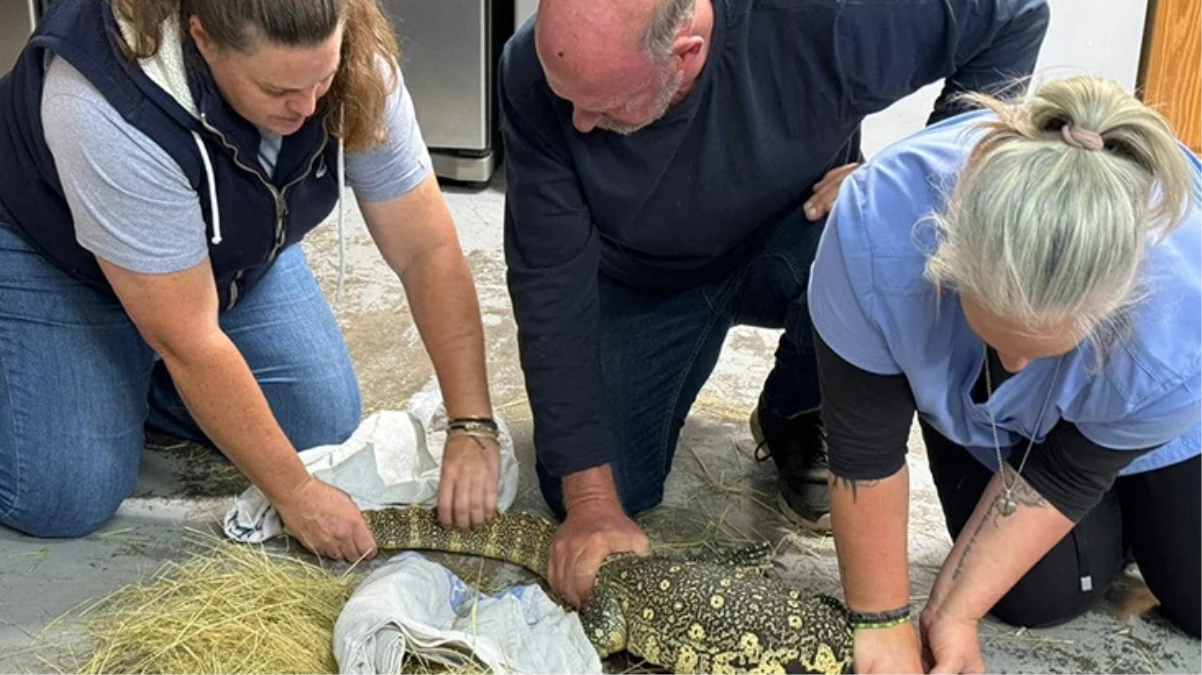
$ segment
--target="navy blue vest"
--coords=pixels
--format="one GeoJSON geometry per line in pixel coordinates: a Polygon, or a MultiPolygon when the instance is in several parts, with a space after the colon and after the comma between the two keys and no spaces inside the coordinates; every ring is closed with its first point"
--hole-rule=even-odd
{"type": "Polygon", "coordinates": [[[15,226],[43,253],[71,276],[112,293],[93,255],[76,243],[72,218],[43,131],[40,111],[47,51],[67,60],[89,80],[128,123],[142,131],[173,157],[197,193],[210,236],[209,253],[222,309],[228,309],[264,275],[283,248],[296,243],[330,214],[339,196],[336,167],[338,142],[324,128],[325,114],[319,110],[300,130],[284,139],[273,174],[268,176],[258,160],[260,132],[224,102],[186,33],[184,37],[189,85],[202,119],[193,116],[123,55],[118,46],[119,31],[108,0],[56,0],[50,7],[10,73],[0,79],[0,201],[15,226]],[[209,194],[216,189],[223,238],[220,244],[211,244],[212,219],[209,194]],[[212,162],[214,185],[210,185],[193,132],[201,136],[212,162]]]}

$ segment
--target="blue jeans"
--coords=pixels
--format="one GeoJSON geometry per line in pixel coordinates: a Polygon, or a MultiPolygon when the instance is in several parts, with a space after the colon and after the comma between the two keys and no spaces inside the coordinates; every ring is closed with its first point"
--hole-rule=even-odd
{"type": "MultiPolygon", "coordinates": [[[[0,218],[0,524],[39,537],[80,537],[104,525],[135,488],[146,424],[178,437],[204,442],[205,437],[184,406],[164,366],[115,299],[81,283],[59,270],[0,218]]],[[[220,316],[220,324],[246,360],[288,438],[298,449],[344,441],[361,420],[358,384],[342,336],[298,245],[285,250],[265,278],[234,307],[220,316]]]]}
{"type": "MultiPolygon", "coordinates": [[[[761,406],[783,417],[820,408],[817,366],[806,296],[809,273],[823,225],[807,221],[799,209],[773,228],[760,246],[725,279],[677,294],[647,293],[617,283],[603,275],[599,278],[600,356],[606,399],[611,465],[619,495],[627,512],[633,515],[660,504],[682,425],[697,395],[713,371],[730,327],[741,325],[785,330],[776,349],[774,366],[766,380],[761,398],[761,406]]],[[[561,481],[536,466],[543,496],[556,515],[563,516],[561,481]]]]}

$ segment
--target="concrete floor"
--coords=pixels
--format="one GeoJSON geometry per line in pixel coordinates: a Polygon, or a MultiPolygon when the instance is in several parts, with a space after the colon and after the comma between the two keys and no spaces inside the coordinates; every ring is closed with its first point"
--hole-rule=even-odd
{"type": "MultiPolygon", "coordinates": [[[[203,449],[151,447],[145,456],[138,490],[104,531],[77,541],[39,541],[0,529],[0,672],[35,672],[48,670],[29,647],[32,637],[49,621],[75,605],[151,575],[163,561],[183,558],[185,528],[210,529],[245,484],[221,457],[203,449]]],[[[839,584],[832,539],[793,532],[775,509],[771,463],[756,463],[746,419],[769,367],[777,335],[774,331],[738,329],[730,334],[723,356],[684,430],[664,506],[645,515],[644,524],[656,542],[681,542],[702,538],[766,537],[779,544],[776,574],[811,591],[838,593],[839,584]]],[[[1151,611],[1147,591],[1134,575],[1117,585],[1106,602],[1090,614],[1067,625],[1050,630],[1022,631],[986,621],[981,633],[986,661],[991,672],[1202,672],[1199,642],[1184,636],[1151,611]]],[[[336,309],[361,380],[366,411],[404,407],[408,398],[431,381],[432,371],[408,312],[400,283],[383,264],[356,212],[347,234],[348,270],[344,299],[336,309]]],[[[449,187],[445,191],[476,276],[486,332],[493,399],[513,429],[522,468],[522,489],[514,509],[546,513],[533,478],[530,416],[516,354],[515,327],[505,286],[501,249],[502,189],[498,181],[482,190],[449,187]]],[[[918,436],[911,443],[912,492],[911,527],[912,580],[916,603],[921,603],[950,545],[918,436]]],[[[332,298],[337,269],[336,233],[332,224],[319,229],[305,244],[316,273],[332,298]]],[[[897,112],[868,129],[869,153],[903,129],[917,128],[925,111],[917,107],[897,112]]]]}

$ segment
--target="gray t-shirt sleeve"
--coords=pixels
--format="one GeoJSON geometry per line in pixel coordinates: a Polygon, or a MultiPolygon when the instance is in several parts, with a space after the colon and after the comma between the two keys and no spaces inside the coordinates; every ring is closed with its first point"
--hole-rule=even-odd
{"type": "Polygon", "coordinates": [[[55,58],[49,66],[41,104],[44,131],[74,222],[77,242],[97,257],[136,273],[165,274],[191,268],[207,257],[204,222],[197,194],[174,159],[150,138],[126,122],[92,84],[64,59],[55,58]]]}
{"type": "Polygon", "coordinates": [[[387,142],[362,153],[347,153],[346,158],[346,179],[360,202],[378,202],[389,201],[409,192],[420,184],[431,173],[431,160],[417,121],[413,103],[402,76],[399,72],[396,89],[388,96],[386,106],[387,142]]]}

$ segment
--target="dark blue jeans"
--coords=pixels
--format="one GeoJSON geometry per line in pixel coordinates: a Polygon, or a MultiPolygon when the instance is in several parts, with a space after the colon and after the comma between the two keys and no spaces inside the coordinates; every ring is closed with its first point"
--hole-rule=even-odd
{"type": "MultiPolygon", "coordinates": [[[[0,219],[0,524],[39,537],[80,537],[104,525],[135,487],[147,425],[193,441],[205,438],[182,402],[166,370],[115,298],[98,292],[61,272],[0,219]]],[[[298,246],[284,250],[267,276],[232,309],[220,315],[220,325],[246,360],[284,432],[297,449],[342,442],[356,429],[360,418],[360,394],[351,361],[336,322],[298,246]]]]}
{"type": "MultiPolygon", "coordinates": [[[[660,504],[681,428],[698,393],[714,369],[729,329],[737,325],[784,329],[775,354],[775,363],[764,385],[762,404],[770,411],[785,416],[818,409],[820,402],[816,361],[806,296],[809,273],[823,224],[809,222],[799,210],[778,224],[755,251],[724,280],[675,294],[647,293],[618,284],[603,275],[599,278],[600,348],[612,458],[611,466],[622,503],[631,515],[660,504]]],[[[536,466],[543,496],[556,515],[563,516],[561,481],[549,475],[541,465],[536,466]]]]}

